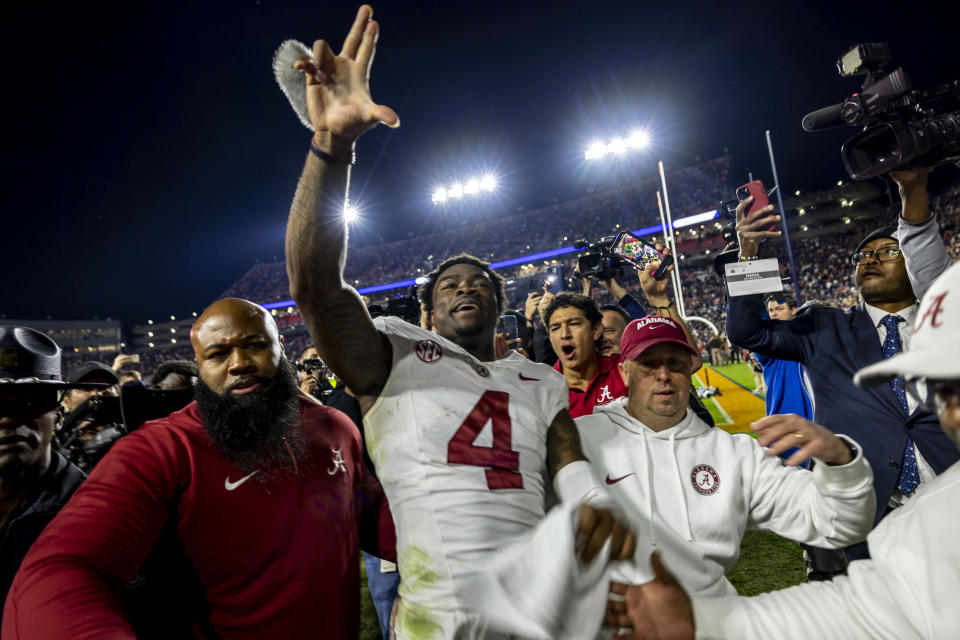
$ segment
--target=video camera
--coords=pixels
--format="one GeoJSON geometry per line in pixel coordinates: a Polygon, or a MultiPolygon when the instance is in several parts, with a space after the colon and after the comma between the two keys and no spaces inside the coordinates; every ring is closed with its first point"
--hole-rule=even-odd
{"type": "Polygon", "coordinates": [[[146,421],[164,417],[186,406],[193,398],[193,389],[157,390],[128,385],[122,388],[121,397],[92,396],[65,417],[63,423],[54,436],[56,450],[88,474],[117,440],[141,427],[146,421]]]}
{"type": "Polygon", "coordinates": [[[624,269],[628,266],[627,262],[613,252],[613,247],[616,237],[608,236],[591,243],[585,240],[576,241],[573,247],[584,252],[578,258],[574,275],[578,278],[587,277],[593,277],[600,281],[621,278],[624,269]]]}
{"type": "Polygon", "coordinates": [[[957,161],[960,157],[960,81],[947,82],[929,91],[914,90],[904,70],[900,67],[887,74],[881,70],[893,59],[888,43],[857,44],[842,55],[837,62],[838,71],[843,78],[866,74],[862,90],[838,103],[807,114],[802,121],[803,130],[814,131],[841,125],[864,126],[864,130],[848,140],[841,146],[841,154],[846,170],[854,180],[860,180],[885,174],[892,170],[914,166],[932,166],[957,161]]]}
{"type": "Polygon", "coordinates": [[[367,308],[372,318],[383,316],[395,316],[411,324],[419,325],[420,321],[420,305],[415,295],[409,295],[390,299],[385,307],[378,304],[369,305],[367,308]]]}
{"type": "Polygon", "coordinates": [[[313,377],[317,384],[311,395],[325,405],[329,397],[333,392],[335,387],[331,380],[332,373],[322,360],[318,358],[309,358],[299,362],[293,363],[297,370],[309,376],[313,377]]]}

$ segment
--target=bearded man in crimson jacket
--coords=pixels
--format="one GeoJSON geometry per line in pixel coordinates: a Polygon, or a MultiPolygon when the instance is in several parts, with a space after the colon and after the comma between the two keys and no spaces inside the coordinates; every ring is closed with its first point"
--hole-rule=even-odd
{"type": "Polygon", "coordinates": [[[206,613],[190,621],[192,636],[229,639],[306,637],[357,638],[359,631],[359,546],[391,560],[395,555],[394,527],[381,490],[363,466],[359,433],[347,416],[299,394],[293,369],[283,355],[282,342],[272,317],[261,306],[239,299],[223,299],[210,306],[195,323],[191,338],[200,372],[195,401],[167,418],[148,423],[116,444],[62,512],[43,533],[25,559],[8,597],[3,620],[3,638],[135,638],[135,633],[117,595],[120,588],[130,582],[165,531],[172,531],[190,568],[181,584],[199,583],[206,613]]]}

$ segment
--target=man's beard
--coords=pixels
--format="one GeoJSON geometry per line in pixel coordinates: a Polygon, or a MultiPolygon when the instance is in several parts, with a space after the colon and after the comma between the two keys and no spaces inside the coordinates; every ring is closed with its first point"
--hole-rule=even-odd
{"type": "Polygon", "coordinates": [[[240,397],[229,393],[220,396],[199,379],[195,388],[195,397],[204,427],[214,443],[216,450],[245,475],[259,470],[255,480],[265,481],[279,472],[294,472],[301,467],[305,457],[303,437],[299,427],[300,411],[298,397],[298,389],[295,371],[288,361],[282,360],[274,378],[258,378],[261,387],[240,397]]]}

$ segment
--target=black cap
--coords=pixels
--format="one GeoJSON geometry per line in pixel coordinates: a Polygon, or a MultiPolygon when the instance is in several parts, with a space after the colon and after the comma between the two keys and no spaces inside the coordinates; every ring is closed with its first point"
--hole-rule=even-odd
{"type": "Polygon", "coordinates": [[[859,252],[865,245],[878,238],[889,238],[899,242],[898,233],[898,227],[894,225],[890,225],[875,229],[866,235],[856,247],[855,252],[859,252]]]}
{"type": "Polygon", "coordinates": [[[87,361],[79,365],[72,369],[68,378],[68,382],[73,383],[84,383],[89,384],[97,380],[96,384],[103,386],[113,385],[118,383],[119,379],[115,371],[107,365],[96,361],[87,361]]]}

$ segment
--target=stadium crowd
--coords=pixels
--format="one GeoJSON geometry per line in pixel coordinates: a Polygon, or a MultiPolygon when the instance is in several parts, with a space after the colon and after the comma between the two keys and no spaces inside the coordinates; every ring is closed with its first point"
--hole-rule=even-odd
{"type": "MultiPolygon", "coordinates": [[[[347,251],[336,202],[345,202],[354,141],[370,126],[400,122],[390,108],[372,103],[366,84],[379,26],[364,5],[339,56],[318,40],[315,59],[294,54],[284,71],[307,88],[304,107],[315,132],[289,215],[286,261],[255,265],[195,319],[188,343],[85,361],[29,327],[0,327],[0,416],[12,434],[0,440],[2,639],[171,637],[232,638],[357,637],[362,557],[384,638],[591,637],[619,630],[623,637],[693,637],[693,624],[718,637],[807,637],[911,636],[936,637],[956,616],[948,587],[957,585],[956,498],[960,429],[960,369],[955,365],[960,307],[949,295],[960,279],[960,183],[927,197],[925,169],[892,172],[903,199],[864,220],[802,224],[792,214],[794,275],[771,206],[750,214],[742,201],[724,237],[724,216],[678,233],[675,257],[684,313],[657,262],[638,268],[616,263],[612,278],[578,279],[581,253],[494,270],[488,264],[658,224],[657,181],[650,179],[528,212],[491,216],[477,225],[347,251]],[[755,601],[740,598],[727,578],[747,528],[762,528],[841,558],[817,589],[803,587],[755,601]],[[690,382],[704,362],[719,364],[715,348],[756,365],[777,408],[753,425],[757,440],[717,429],[690,382]],[[722,263],[751,261],[776,256],[787,291],[768,297],[732,294],[722,263]],[[352,288],[419,278],[418,303],[396,316],[398,296],[362,298],[352,288]],[[824,617],[794,630],[785,615],[795,601],[824,617]],[[923,551],[905,553],[896,534],[920,537],[923,551]],[[557,265],[570,277],[551,290],[546,269],[557,265]],[[786,395],[806,399],[804,410],[787,411],[786,395]],[[258,304],[292,299],[295,303],[269,311],[258,304]],[[924,602],[902,603],[920,591],[924,602]]],[[[674,218],[715,209],[731,191],[730,156],[668,171],[674,218]]]]}

